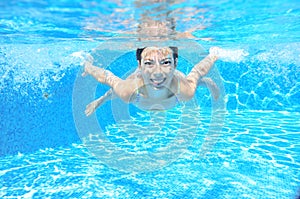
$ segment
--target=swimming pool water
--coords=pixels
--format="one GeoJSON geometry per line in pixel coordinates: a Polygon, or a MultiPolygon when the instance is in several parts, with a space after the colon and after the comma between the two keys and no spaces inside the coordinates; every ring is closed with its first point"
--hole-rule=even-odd
{"type": "MultiPolygon", "coordinates": [[[[144,173],[128,173],[119,171],[106,166],[88,152],[85,146],[75,143],[67,147],[62,147],[41,149],[33,153],[6,156],[1,159],[2,170],[1,175],[3,185],[1,189],[2,196],[47,197],[88,198],[92,197],[115,198],[139,197],[168,198],[178,197],[183,198],[199,197],[204,198],[231,198],[235,197],[248,198],[288,198],[294,195],[294,190],[299,184],[299,172],[300,167],[299,148],[299,133],[296,125],[299,125],[299,113],[283,112],[276,112],[244,111],[238,114],[233,112],[226,117],[227,123],[224,127],[224,134],[211,152],[204,157],[199,156],[199,151],[204,135],[199,133],[188,150],[175,161],[158,170],[144,173]]],[[[127,139],[121,135],[113,135],[120,138],[127,139]]],[[[204,121],[204,127],[210,121],[204,121]]],[[[128,144],[126,140],[119,144],[128,144]]]]}
{"type": "MultiPolygon", "coordinates": [[[[300,160],[299,155],[299,134],[297,125],[299,125],[299,113],[264,111],[244,111],[238,114],[233,112],[226,116],[226,124],[224,128],[224,133],[212,151],[204,157],[199,155],[199,151],[204,135],[199,133],[189,148],[175,161],[155,171],[143,173],[135,172],[122,172],[107,166],[90,154],[85,146],[75,143],[67,147],[47,148],[28,154],[22,154],[6,156],[1,159],[1,175],[3,185],[1,189],[2,197],[9,196],[17,196],[42,198],[47,197],[55,198],[59,197],[72,198],[132,198],[136,197],[141,198],[145,197],[154,198],[235,198],[292,198],[299,183],[300,160]]],[[[126,145],[130,144],[124,135],[113,135],[125,139],[121,144],[126,145]]],[[[210,122],[203,120],[204,126],[210,122]]],[[[154,147],[160,143],[151,143],[154,147]]],[[[155,140],[160,138],[152,135],[155,140]]],[[[141,147],[135,151],[141,151],[141,147]]]]}
{"type": "MultiPolygon", "coordinates": [[[[198,89],[193,106],[184,109],[180,106],[166,112],[146,112],[140,111],[131,106],[126,106],[131,116],[123,118],[122,106],[119,102],[105,103],[92,117],[96,118],[103,132],[94,131],[93,126],[87,126],[85,138],[80,135],[77,122],[74,118],[74,107],[73,91],[77,76],[81,71],[82,54],[98,47],[109,39],[135,30],[143,12],[134,1],[70,1],[21,1],[0,2],[0,76],[1,105],[0,120],[0,198],[295,198],[300,188],[300,98],[299,67],[300,63],[299,24],[300,8],[297,1],[272,1],[258,2],[226,1],[190,1],[171,3],[168,8],[176,19],[177,30],[183,32],[195,26],[200,27],[193,32],[196,41],[206,49],[212,46],[219,46],[233,50],[242,50],[249,55],[244,57],[232,56],[233,61],[218,61],[211,76],[220,74],[225,90],[226,109],[222,130],[215,133],[212,129],[212,103],[209,91],[203,87],[198,89]],[[117,148],[104,147],[105,141],[117,148]]],[[[135,63],[133,51],[117,60],[111,69],[121,75],[133,70],[135,63]],[[129,59],[130,67],[123,63],[123,59],[129,59]]],[[[83,96],[82,101],[100,96],[108,87],[99,85],[94,96],[83,96]]],[[[179,69],[185,72],[190,69],[185,60],[181,57],[179,69]]]]}

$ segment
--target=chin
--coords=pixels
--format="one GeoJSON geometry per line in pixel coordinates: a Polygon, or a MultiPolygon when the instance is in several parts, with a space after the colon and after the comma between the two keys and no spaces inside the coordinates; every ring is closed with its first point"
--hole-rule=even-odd
{"type": "Polygon", "coordinates": [[[156,86],[152,85],[152,87],[156,90],[161,90],[165,88],[167,88],[163,85],[159,86],[156,86]]]}

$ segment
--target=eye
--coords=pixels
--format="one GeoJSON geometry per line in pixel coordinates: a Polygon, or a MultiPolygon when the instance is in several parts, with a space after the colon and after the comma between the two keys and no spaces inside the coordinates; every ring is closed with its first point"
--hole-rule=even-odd
{"type": "Polygon", "coordinates": [[[162,64],[168,66],[169,64],[170,66],[172,62],[169,60],[164,60],[162,63],[162,64]]]}
{"type": "Polygon", "coordinates": [[[152,67],[154,65],[153,62],[149,61],[145,61],[144,64],[144,65],[148,67],[152,67]]]}

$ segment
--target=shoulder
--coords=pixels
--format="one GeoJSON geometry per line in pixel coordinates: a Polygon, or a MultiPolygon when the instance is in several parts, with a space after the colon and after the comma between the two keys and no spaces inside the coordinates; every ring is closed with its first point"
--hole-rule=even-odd
{"type": "Polygon", "coordinates": [[[129,74],[127,78],[125,79],[134,79],[141,78],[141,73],[139,69],[137,68],[133,73],[129,74]]]}
{"type": "Polygon", "coordinates": [[[176,77],[179,79],[186,78],[186,75],[182,72],[178,70],[175,70],[174,75],[176,77]]]}

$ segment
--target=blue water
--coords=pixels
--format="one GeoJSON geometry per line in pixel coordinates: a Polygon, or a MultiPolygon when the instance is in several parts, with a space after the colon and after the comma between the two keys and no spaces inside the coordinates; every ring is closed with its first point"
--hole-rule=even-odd
{"type": "MultiPolygon", "coordinates": [[[[102,53],[105,45],[111,46],[99,60],[110,63],[108,68],[120,76],[125,75],[136,67],[133,48],[124,51],[124,41],[130,43],[146,9],[135,1],[52,1],[17,0],[0,2],[0,106],[0,198],[277,198],[296,198],[300,189],[300,43],[300,7],[299,2],[278,0],[259,2],[229,1],[175,1],[164,8],[176,19],[176,30],[180,32],[192,31],[193,42],[204,49],[200,50],[187,45],[193,52],[206,53],[211,46],[219,46],[238,53],[231,55],[231,60],[218,61],[209,76],[219,83],[222,89],[222,99],[217,102],[211,101],[209,90],[200,87],[191,103],[183,104],[165,112],[145,112],[117,100],[103,105],[88,119],[83,113],[87,103],[105,92],[108,88],[95,82],[92,78],[80,76],[82,57],[87,52],[97,55],[98,51],[102,53]],[[114,42],[122,36],[122,41],[114,42]],[[240,56],[241,50],[245,56],[240,56]]],[[[190,52],[185,50],[180,53],[178,69],[184,72],[190,71],[193,60],[186,59],[190,52]]],[[[154,18],[156,4],[145,5],[154,18]]]]}

